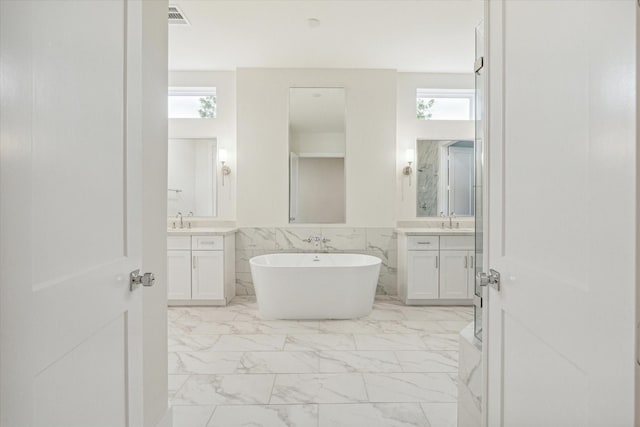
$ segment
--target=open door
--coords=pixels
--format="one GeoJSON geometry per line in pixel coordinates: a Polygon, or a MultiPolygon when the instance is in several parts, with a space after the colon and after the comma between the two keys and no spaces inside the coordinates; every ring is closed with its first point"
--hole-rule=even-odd
{"type": "Polygon", "coordinates": [[[0,277],[2,285],[0,299],[0,410],[2,426],[93,427],[142,426],[142,344],[141,287],[154,284],[150,276],[133,276],[133,286],[129,275],[141,267],[141,101],[141,1],[107,1],[0,1],[1,102],[0,219],[0,277]]]}
{"type": "Polygon", "coordinates": [[[635,193],[636,159],[636,1],[520,1],[490,0],[487,12],[489,96],[488,160],[489,246],[487,266],[499,273],[485,276],[488,321],[484,343],[488,353],[488,426],[632,426],[634,418],[634,342],[636,197],[635,193]]]}

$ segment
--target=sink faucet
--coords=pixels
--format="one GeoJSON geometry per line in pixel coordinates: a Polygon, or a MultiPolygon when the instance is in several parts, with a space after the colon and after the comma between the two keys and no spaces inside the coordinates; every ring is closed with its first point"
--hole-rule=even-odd
{"type": "Polygon", "coordinates": [[[453,229],[453,222],[452,222],[454,218],[456,218],[455,212],[452,212],[450,216],[449,217],[449,229],[453,229]]]}
{"type": "Polygon", "coordinates": [[[439,216],[442,218],[441,227],[443,229],[445,228],[445,224],[444,220],[445,216],[443,211],[441,211],[439,216]]]}
{"type": "Polygon", "coordinates": [[[183,216],[181,212],[178,212],[176,216],[176,218],[179,218],[180,222],[180,229],[183,229],[184,227],[183,220],[183,216]]]}
{"type": "MultiPolygon", "coordinates": [[[[189,217],[193,217],[194,215],[195,214],[191,211],[190,211],[187,216],[189,217]]],[[[193,222],[189,221],[187,223],[189,229],[191,229],[192,223],[193,222]]]]}

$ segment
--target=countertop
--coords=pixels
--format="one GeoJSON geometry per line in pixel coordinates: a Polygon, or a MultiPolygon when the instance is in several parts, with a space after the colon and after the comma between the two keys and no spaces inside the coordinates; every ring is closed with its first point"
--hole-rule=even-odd
{"type": "Polygon", "coordinates": [[[409,235],[449,235],[468,236],[472,236],[475,234],[475,230],[471,228],[454,228],[452,229],[446,228],[396,228],[396,232],[400,234],[409,235]]]}
{"type": "Polygon", "coordinates": [[[195,227],[193,228],[182,228],[184,229],[176,228],[177,229],[170,228],[166,231],[168,236],[189,236],[193,235],[206,236],[223,236],[237,232],[237,228],[229,227],[195,227]]]}

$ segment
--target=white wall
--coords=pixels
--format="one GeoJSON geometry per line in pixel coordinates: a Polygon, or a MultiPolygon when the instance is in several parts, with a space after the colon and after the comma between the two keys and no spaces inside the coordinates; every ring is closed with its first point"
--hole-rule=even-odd
{"type": "Polygon", "coordinates": [[[225,186],[222,186],[220,162],[217,163],[217,220],[234,221],[236,216],[236,141],[236,89],[235,72],[231,71],[169,71],[169,87],[216,87],[217,107],[217,117],[212,119],[169,119],[169,139],[208,138],[217,138],[218,149],[226,149],[228,153],[227,165],[231,167],[232,174],[224,177],[225,186]]]}
{"type": "Polygon", "coordinates": [[[395,194],[394,177],[396,172],[395,159],[397,72],[390,70],[238,69],[237,74],[237,143],[238,179],[237,224],[242,227],[263,226],[288,226],[288,152],[288,113],[289,87],[344,87],[346,92],[346,161],[347,226],[395,226],[395,194]]]}
{"type": "Polygon", "coordinates": [[[398,221],[408,221],[420,219],[416,215],[416,182],[415,169],[409,187],[409,179],[399,171],[407,164],[405,154],[408,148],[415,148],[417,139],[432,140],[474,139],[474,121],[442,121],[422,120],[416,119],[416,92],[417,88],[440,89],[474,89],[474,74],[436,74],[414,73],[397,73],[397,129],[396,196],[396,210],[395,214],[398,221]]]}

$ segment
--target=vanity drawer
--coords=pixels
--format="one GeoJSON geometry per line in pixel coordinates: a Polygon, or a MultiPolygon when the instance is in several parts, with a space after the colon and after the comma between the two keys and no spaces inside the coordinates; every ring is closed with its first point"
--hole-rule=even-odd
{"type": "Polygon", "coordinates": [[[441,236],[441,249],[446,250],[446,249],[461,250],[474,250],[474,236],[441,236]]]}
{"type": "Polygon", "coordinates": [[[191,238],[188,236],[172,236],[167,238],[167,250],[191,250],[191,238]]]}
{"type": "Polygon", "coordinates": [[[407,236],[407,244],[408,250],[439,250],[439,236],[407,236]]]}
{"type": "Polygon", "coordinates": [[[224,239],[223,236],[192,236],[192,246],[193,250],[223,250],[223,243],[224,239]]]}

